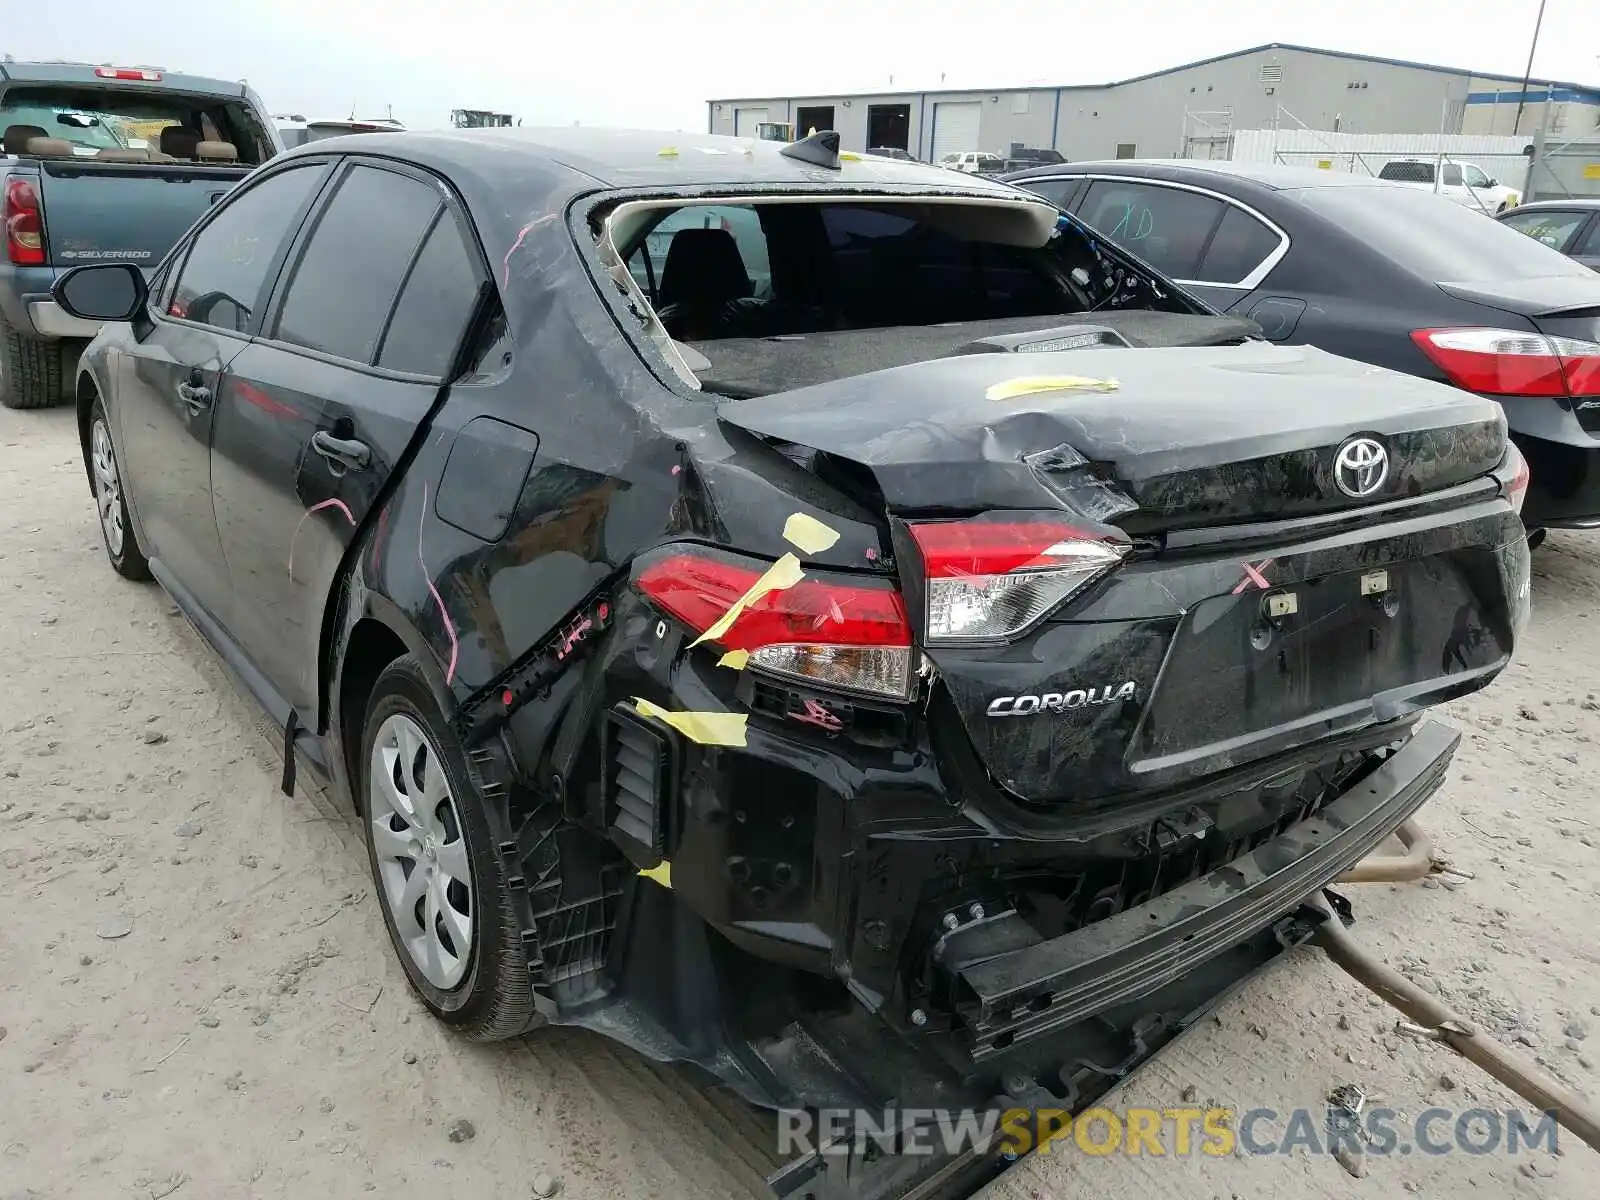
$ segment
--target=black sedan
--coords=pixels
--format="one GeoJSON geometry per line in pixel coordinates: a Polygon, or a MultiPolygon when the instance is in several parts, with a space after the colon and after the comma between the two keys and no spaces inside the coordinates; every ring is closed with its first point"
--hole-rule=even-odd
{"type": "Polygon", "coordinates": [[[1552,248],[1570,256],[1594,270],[1600,271],[1600,196],[1531,202],[1497,217],[1505,225],[1529,236],[1552,248]]]}
{"type": "MultiPolygon", "coordinates": [[[[110,563],[126,577],[159,579],[279,725],[289,789],[299,768],[325,775],[362,816],[379,909],[411,987],[441,1022],[483,1040],[551,1023],[591,1027],[659,1059],[693,1062],[752,1101],[777,1107],[1083,1106],[1318,925],[1326,910],[1304,906],[1428,800],[1460,738],[1422,713],[1489,684],[1509,664],[1528,615],[1528,550],[1518,513],[1528,476],[1492,401],[1310,348],[1271,345],[1021,190],[932,167],[840,155],[834,132],[793,144],[588,130],[359,134],[290,150],[229,193],[153,273],[105,263],[65,273],[55,295],[69,313],[109,321],[84,355],[76,386],[86,466],[110,563]]],[[[802,1159],[781,1190],[874,1200],[951,1166],[934,1156],[802,1159]]],[[[982,1172],[998,1164],[995,1149],[953,1165],[982,1172]]]]}
{"type": "Polygon", "coordinates": [[[1249,316],[1275,341],[1312,344],[1354,358],[1465,388],[1501,401],[1515,440],[1532,467],[1532,485],[1523,516],[1529,528],[1600,525],[1600,277],[1571,259],[1475,212],[1431,194],[1352,174],[1220,161],[1089,161],[1007,175],[1006,180],[1043,195],[1224,312],[1249,316]]]}

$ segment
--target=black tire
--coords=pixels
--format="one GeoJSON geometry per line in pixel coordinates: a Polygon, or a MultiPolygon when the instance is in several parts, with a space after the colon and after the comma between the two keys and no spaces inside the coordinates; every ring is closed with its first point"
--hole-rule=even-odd
{"type": "MultiPolygon", "coordinates": [[[[496,1041],[518,1036],[545,1023],[534,1007],[528,964],[499,857],[484,815],[484,802],[473,783],[459,742],[440,712],[416,659],[406,655],[389,664],[378,677],[371,696],[362,733],[358,783],[362,822],[377,899],[395,952],[416,994],[440,1022],[477,1041],[496,1041]],[[397,716],[406,717],[419,726],[443,770],[472,875],[470,913],[472,944],[464,976],[453,987],[441,988],[427,978],[400,936],[379,861],[372,775],[373,752],[386,721],[397,716]]],[[[422,865],[419,857],[405,876],[407,882],[422,865]]]]}
{"type": "Polygon", "coordinates": [[[120,468],[110,436],[108,419],[102,402],[96,398],[91,410],[88,438],[90,471],[95,495],[96,513],[108,559],[116,572],[131,581],[149,581],[152,577],[147,558],[139,544],[136,531],[127,508],[120,468]],[[111,478],[115,490],[114,511],[108,514],[106,492],[108,481],[103,473],[102,453],[109,458],[111,478]]]}
{"type": "Polygon", "coordinates": [[[61,399],[64,379],[62,346],[59,341],[41,341],[26,337],[0,316],[0,404],[13,409],[37,409],[53,406],[61,399]]]}

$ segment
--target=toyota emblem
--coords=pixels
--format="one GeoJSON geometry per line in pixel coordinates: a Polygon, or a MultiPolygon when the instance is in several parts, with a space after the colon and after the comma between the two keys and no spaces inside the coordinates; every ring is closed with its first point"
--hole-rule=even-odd
{"type": "Polygon", "coordinates": [[[1377,492],[1387,479],[1389,464],[1388,452],[1381,443],[1370,437],[1352,437],[1340,446],[1335,459],[1335,480],[1341,492],[1353,498],[1365,498],[1377,492]]]}

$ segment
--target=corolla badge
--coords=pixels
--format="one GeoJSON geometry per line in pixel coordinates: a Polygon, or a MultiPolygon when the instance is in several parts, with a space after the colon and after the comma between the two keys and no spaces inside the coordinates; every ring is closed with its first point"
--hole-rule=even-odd
{"type": "Polygon", "coordinates": [[[1127,681],[1119,685],[1070,690],[1064,693],[1052,692],[1014,696],[1001,696],[992,701],[986,709],[989,717],[1026,717],[1048,712],[1058,713],[1088,705],[1102,705],[1136,698],[1137,688],[1135,681],[1127,681]]]}
{"type": "Polygon", "coordinates": [[[1350,438],[1339,447],[1335,457],[1335,481],[1340,490],[1348,496],[1359,499],[1372,495],[1383,486],[1389,471],[1389,455],[1383,445],[1371,437],[1359,436],[1350,438]]]}

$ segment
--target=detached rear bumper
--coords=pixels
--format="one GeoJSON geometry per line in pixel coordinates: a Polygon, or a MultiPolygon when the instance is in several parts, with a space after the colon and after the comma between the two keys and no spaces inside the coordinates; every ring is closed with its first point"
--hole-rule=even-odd
{"type": "Polygon", "coordinates": [[[1407,743],[1376,770],[1314,816],[1223,867],[1144,904],[1069,934],[979,962],[958,971],[957,1013],[970,1034],[972,1059],[979,1063],[1102,1012],[1146,997],[1256,934],[1366,856],[1438,789],[1461,738],[1457,731],[1429,721],[1420,725],[1407,743]]]}

